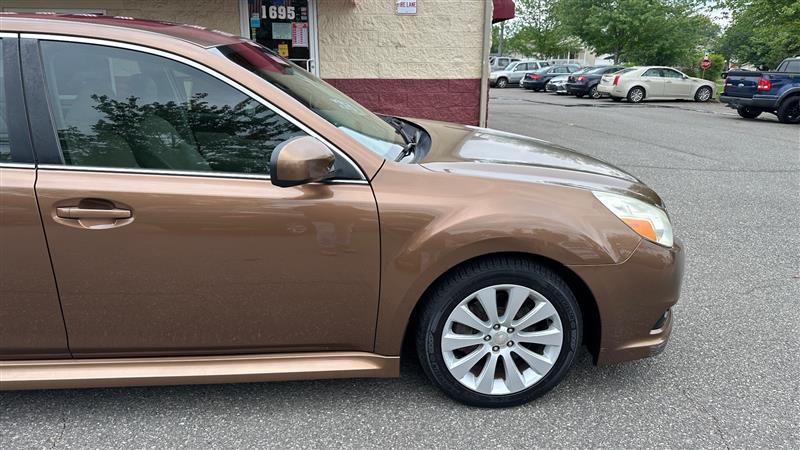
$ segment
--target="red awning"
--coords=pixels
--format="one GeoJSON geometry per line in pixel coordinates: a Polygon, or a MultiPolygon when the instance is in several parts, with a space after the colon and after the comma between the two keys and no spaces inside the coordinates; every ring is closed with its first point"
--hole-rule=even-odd
{"type": "Polygon", "coordinates": [[[514,0],[493,0],[493,18],[492,23],[496,23],[511,19],[515,17],[515,7],[514,0]]]}

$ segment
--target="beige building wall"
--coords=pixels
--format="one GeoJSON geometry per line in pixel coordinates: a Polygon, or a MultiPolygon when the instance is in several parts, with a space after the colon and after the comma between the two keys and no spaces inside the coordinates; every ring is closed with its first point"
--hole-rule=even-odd
{"type": "Polygon", "coordinates": [[[325,78],[450,79],[454,78],[469,79],[481,78],[483,59],[485,4],[488,0],[419,0],[417,16],[396,15],[395,0],[317,0],[318,12],[320,75],[325,78]]]}
{"type": "Polygon", "coordinates": [[[13,11],[21,9],[32,9],[38,11],[53,11],[61,8],[66,9],[95,10],[104,11],[107,15],[130,16],[138,18],[152,19],[200,25],[239,35],[241,31],[240,25],[239,4],[238,0],[86,0],[0,0],[0,9],[7,11],[13,11]]]}

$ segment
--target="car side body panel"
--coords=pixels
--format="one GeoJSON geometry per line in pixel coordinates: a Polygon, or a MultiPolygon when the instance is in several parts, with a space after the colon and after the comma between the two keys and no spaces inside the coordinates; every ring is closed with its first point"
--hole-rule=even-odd
{"type": "Polygon", "coordinates": [[[0,359],[69,358],[66,335],[46,242],[34,192],[36,173],[32,165],[27,168],[0,167],[0,258],[0,267],[2,271],[0,278],[0,359]]]}
{"type": "Polygon", "coordinates": [[[378,297],[380,240],[374,196],[368,184],[311,184],[288,188],[275,187],[266,179],[245,179],[71,170],[40,169],[37,192],[74,356],[110,357],[339,350],[372,351],[378,297]],[[57,216],[58,208],[74,207],[86,199],[102,199],[132,213],[132,218],[99,225],[57,216]]]}
{"type": "Polygon", "coordinates": [[[568,265],[599,265],[619,263],[627,259],[638,245],[640,238],[606,210],[588,190],[543,184],[532,190],[527,182],[495,184],[491,179],[450,172],[448,168],[433,172],[419,166],[387,163],[373,181],[381,218],[382,246],[382,284],[375,352],[387,355],[399,354],[405,329],[412,312],[428,287],[450,269],[473,258],[491,254],[511,252],[539,256],[568,265]]]}

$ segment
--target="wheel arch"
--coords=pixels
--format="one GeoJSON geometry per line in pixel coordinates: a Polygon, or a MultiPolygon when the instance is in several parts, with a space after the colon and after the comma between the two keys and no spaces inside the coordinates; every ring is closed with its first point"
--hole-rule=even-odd
{"type": "Polygon", "coordinates": [[[626,98],[634,88],[641,88],[644,93],[643,99],[647,98],[648,92],[647,88],[644,85],[636,83],[637,84],[632,84],[627,90],[625,97],[626,98]]]}
{"type": "Polygon", "coordinates": [[[555,260],[539,254],[520,252],[494,252],[474,256],[459,262],[436,276],[419,298],[411,312],[405,328],[401,352],[401,357],[416,355],[414,351],[415,342],[414,338],[419,322],[419,313],[427,298],[440,282],[450,274],[467,265],[475,263],[481,260],[499,257],[519,258],[534,262],[548,268],[560,276],[572,291],[579,305],[583,319],[583,343],[586,344],[596,363],[599,352],[601,335],[601,322],[599,310],[595,297],[585,281],[567,266],[555,260]]]}
{"type": "Polygon", "coordinates": [[[788,90],[782,94],[778,101],[776,105],[776,109],[780,107],[784,102],[792,98],[800,96],[800,87],[796,87],[788,90]]]}

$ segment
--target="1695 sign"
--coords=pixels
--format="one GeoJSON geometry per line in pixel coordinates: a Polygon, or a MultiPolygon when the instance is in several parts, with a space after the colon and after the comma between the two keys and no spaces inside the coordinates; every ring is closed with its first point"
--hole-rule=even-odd
{"type": "Polygon", "coordinates": [[[294,20],[296,15],[294,6],[277,6],[273,5],[268,7],[266,6],[262,6],[261,11],[261,17],[264,18],[275,19],[279,19],[283,20],[286,19],[290,20],[294,20]]]}

